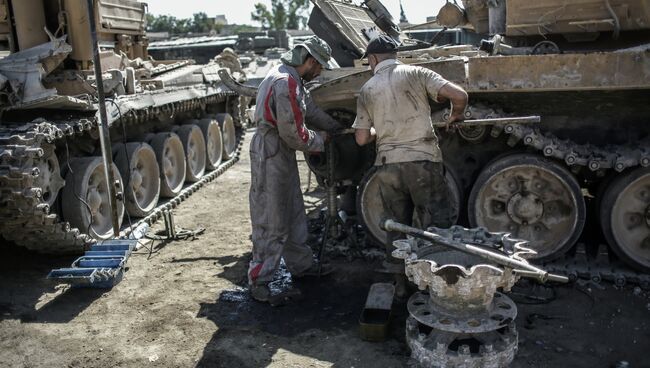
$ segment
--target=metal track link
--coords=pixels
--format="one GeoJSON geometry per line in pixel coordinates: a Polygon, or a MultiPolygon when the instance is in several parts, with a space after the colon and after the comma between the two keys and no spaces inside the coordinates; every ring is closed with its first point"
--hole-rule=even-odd
{"type": "MultiPolygon", "coordinates": [[[[563,140],[550,133],[542,133],[537,129],[530,126],[512,124],[504,126],[503,131],[509,135],[508,144],[514,146],[520,142],[527,146],[541,151],[544,156],[551,157],[562,160],[569,166],[583,166],[592,171],[611,169],[621,172],[626,169],[638,166],[646,167],[650,166],[650,146],[631,147],[619,145],[609,145],[605,147],[599,147],[589,144],[582,145],[568,140],[563,140]]],[[[498,135],[498,131],[492,130],[492,136],[498,135]]]]}
{"type": "MultiPolygon", "coordinates": [[[[83,119],[53,123],[41,119],[21,125],[0,127],[0,219],[2,226],[0,231],[5,239],[37,252],[62,254],[79,253],[94,240],[82,230],[74,228],[57,216],[44,201],[42,190],[35,182],[40,174],[38,167],[44,160],[46,150],[54,149],[54,144],[66,138],[84,134],[97,128],[97,121],[93,119],[83,119]]],[[[131,110],[112,124],[141,124],[162,113],[171,115],[177,112],[186,112],[199,109],[207,104],[226,101],[228,97],[235,96],[234,92],[224,92],[216,95],[137,110],[131,110]]],[[[185,189],[176,197],[168,201],[164,206],[170,203],[179,203],[207,182],[202,181],[185,189]]],[[[205,176],[214,179],[238,160],[239,148],[235,157],[205,176]]]]}

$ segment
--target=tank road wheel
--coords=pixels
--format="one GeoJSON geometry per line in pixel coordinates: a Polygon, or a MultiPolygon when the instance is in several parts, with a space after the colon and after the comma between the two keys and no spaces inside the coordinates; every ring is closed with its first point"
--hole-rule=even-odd
{"type": "MultiPolygon", "coordinates": [[[[71,170],[65,175],[66,184],[62,192],[62,210],[63,216],[72,226],[77,228],[83,233],[87,233],[95,238],[104,239],[113,237],[112,223],[107,184],[105,180],[104,167],[101,157],[72,158],[69,162],[71,170]]],[[[118,168],[113,164],[113,173],[115,180],[119,182],[118,192],[122,192],[123,184],[118,168]]],[[[118,217],[120,227],[124,214],[124,203],[118,200],[118,217]]]]}
{"type": "Polygon", "coordinates": [[[469,221],[473,227],[480,226],[492,231],[509,232],[515,237],[531,241],[530,247],[538,252],[534,258],[547,260],[560,256],[573,245],[581,233],[585,222],[586,212],[584,199],[579,185],[569,171],[552,161],[541,157],[525,154],[515,154],[498,159],[485,167],[478,177],[471,191],[468,203],[469,221]]]}
{"type": "Polygon", "coordinates": [[[54,150],[54,146],[51,147],[43,147],[45,152],[43,158],[39,160],[37,166],[39,174],[35,180],[34,185],[41,188],[43,201],[52,207],[58,195],[59,190],[66,184],[61,176],[59,162],[54,150]]]}
{"type": "MultiPolygon", "coordinates": [[[[359,188],[357,196],[357,214],[361,215],[362,222],[370,239],[377,244],[383,246],[387,240],[387,234],[378,226],[385,216],[376,173],[376,169],[369,170],[359,184],[359,188]]],[[[461,192],[457,181],[450,171],[446,170],[445,176],[447,185],[451,193],[452,201],[456,204],[456,208],[460,208],[461,198],[461,192]]],[[[456,216],[454,223],[458,220],[456,216]]]]}
{"type": "Polygon", "coordinates": [[[223,156],[223,144],[221,131],[218,122],[213,119],[203,119],[196,122],[203,134],[206,145],[207,155],[206,168],[210,170],[216,169],[221,163],[223,156]]]}
{"type": "Polygon", "coordinates": [[[185,180],[186,169],[185,154],[181,140],[175,133],[167,132],[155,134],[149,143],[155,152],[157,161],[159,165],[160,177],[160,197],[175,197],[181,190],[185,180]]]}
{"type": "Polygon", "coordinates": [[[125,189],[125,207],[130,216],[139,217],[145,217],[155,208],[159,198],[160,190],[160,172],[158,163],[156,160],[156,155],[152,147],[146,143],[133,143],[116,146],[115,151],[115,163],[124,181],[125,189]]]}
{"type": "Polygon", "coordinates": [[[600,203],[600,223],[606,238],[613,251],[625,262],[636,269],[646,273],[650,272],[650,168],[638,168],[617,177],[607,186],[600,203]]]}
{"type": "Polygon", "coordinates": [[[191,182],[196,182],[202,177],[205,172],[206,164],[206,145],[200,128],[194,124],[187,124],[176,128],[176,132],[180,138],[184,149],[187,163],[185,180],[191,182]]]}
{"type": "Polygon", "coordinates": [[[232,158],[235,154],[237,146],[236,137],[236,131],[232,116],[227,113],[223,113],[219,114],[216,114],[215,118],[218,122],[220,126],[222,131],[223,145],[223,158],[227,160],[232,158]]]}

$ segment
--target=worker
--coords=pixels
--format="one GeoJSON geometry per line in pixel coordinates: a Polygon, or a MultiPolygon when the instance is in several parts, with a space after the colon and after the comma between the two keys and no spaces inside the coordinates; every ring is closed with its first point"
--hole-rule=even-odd
{"type": "MultiPolygon", "coordinates": [[[[299,294],[297,289],[283,290],[280,294],[272,295],[268,286],[280,264],[281,257],[294,278],[319,274],[319,266],[314,259],[312,251],[306,243],[308,234],[307,220],[300,185],[300,181],[296,158],[296,151],[311,152],[323,152],[329,132],[341,128],[339,123],[315,105],[303,84],[317,78],[323,68],[329,69],[335,63],[330,60],[332,49],[322,40],[315,36],[282,55],[280,65],[270,70],[258,89],[254,119],[258,127],[250,143],[251,181],[249,199],[252,228],[252,259],[249,266],[248,277],[252,297],[258,301],[269,302],[273,305],[299,294]],[[306,123],[318,132],[305,127],[306,123]]],[[[330,265],[321,265],[320,274],[324,275],[331,271],[330,265]]]]}
{"type": "MultiPolygon", "coordinates": [[[[376,175],[381,195],[384,219],[394,219],[399,222],[423,228],[434,226],[446,228],[451,226],[455,220],[458,210],[451,200],[452,196],[445,182],[445,170],[442,163],[443,159],[432,123],[429,99],[439,103],[450,100],[452,109],[447,123],[462,122],[468,99],[467,93],[460,87],[446,80],[432,70],[417,66],[403,64],[397,60],[397,42],[385,35],[379,35],[369,42],[366,53],[373,75],[362,87],[357,103],[357,115],[353,125],[357,144],[365,145],[376,140],[376,175]]],[[[401,296],[406,292],[403,261],[392,257],[392,242],[401,235],[389,232],[386,245],[386,260],[383,265],[383,271],[396,274],[396,295],[401,296]]]]}

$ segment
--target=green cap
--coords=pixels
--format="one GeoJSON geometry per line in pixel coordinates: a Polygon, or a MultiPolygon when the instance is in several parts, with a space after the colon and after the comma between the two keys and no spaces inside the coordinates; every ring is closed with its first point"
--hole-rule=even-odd
{"type": "Polygon", "coordinates": [[[296,45],[293,49],[282,55],[281,60],[289,65],[296,66],[302,64],[306,56],[304,53],[305,48],[311,56],[312,56],[326,69],[331,70],[332,66],[337,64],[331,62],[331,49],[327,43],[317,36],[314,36],[300,44],[296,45]]]}

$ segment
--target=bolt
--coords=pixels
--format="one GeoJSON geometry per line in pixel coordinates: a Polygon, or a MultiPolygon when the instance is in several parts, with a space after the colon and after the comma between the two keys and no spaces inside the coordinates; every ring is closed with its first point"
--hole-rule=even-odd
{"type": "Polygon", "coordinates": [[[467,345],[461,345],[458,350],[459,355],[469,355],[470,353],[470,347],[467,345]]]}
{"type": "Polygon", "coordinates": [[[645,167],[646,167],[650,165],[650,158],[645,157],[640,160],[640,164],[645,167]]]}

